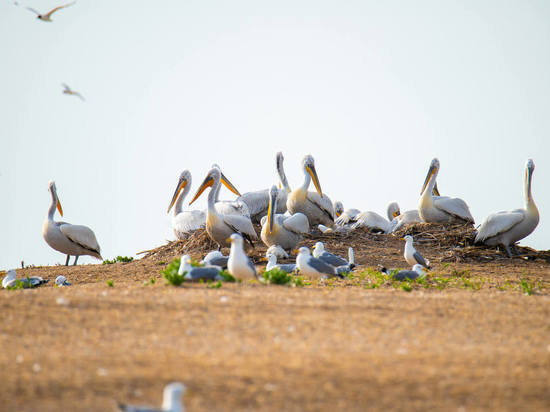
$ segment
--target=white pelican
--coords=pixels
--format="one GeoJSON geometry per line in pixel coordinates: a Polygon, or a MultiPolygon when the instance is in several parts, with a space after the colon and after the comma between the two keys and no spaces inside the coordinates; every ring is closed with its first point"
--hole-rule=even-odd
{"type": "Polygon", "coordinates": [[[182,397],[186,389],[185,385],[179,382],[174,382],[165,386],[163,393],[163,402],[161,408],[157,409],[145,406],[139,406],[127,405],[122,403],[118,403],[119,410],[125,412],[184,412],[184,406],[182,402],[182,397]]]}
{"type": "Polygon", "coordinates": [[[303,170],[305,178],[302,186],[294,190],[288,195],[287,202],[287,209],[292,214],[299,212],[305,214],[311,226],[322,224],[328,227],[334,226],[334,211],[332,201],[325,195],[323,195],[316,171],[313,157],[307,154],[302,161],[303,170]],[[308,192],[308,187],[312,179],[317,192],[308,192]]]}
{"type": "Polygon", "coordinates": [[[415,264],[412,268],[412,270],[401,270],[395,273],[384,268],[381,270],[384,274],[391,275],[394,280],[401,280],[399,281],[408,280],[414,280],[420,278],[424,278],[426,274],[424,267],[420,264],[415,264]]]}
{"type": "Polygon", "coordinates": [[[208,280],[222,280],[223,278],[219,275],[221,270],[220,266],[192,266],[192,258],[188,255],[183,255],[180,260],[180,266],[178,270],[178,275],[184,275],[184,279],[188,281],[197,281],[201,279],[208,280]]]}
{"type": "Polygon", "coordinates": [[[430,268],[429,261],[425,260],[421,254],[414,248],[413,243],[413,236],[407,235],[402,239],[406,241],[404,252],[404,257],[407,262],[412,266],[419,264],[424,267],[428,269],[430,268]]]}
{"type": "MultiPolygon", "coordinates": [[[[250,212],[248,207],[246,203],[242,201],[238,198],[235,200],[219,200],[219,192],[217,190],[215,200],[215,206],[218,213],[225,215],[233,214],[242,215],[250,218],[250,212]]],[[[220,181],[231,191],[235,194],[240,197],[241,195],[240,193],[225,176],[218,164],[213,164],[211,168],[216,168],[220,170],[220,181]]]]}
{"type": "Polygon", "coordinates": [[[182,207],[183,201],[191,188],[192,179],[191,174],[188,170],[184,170],[180,175],[176,189],[168,208],[167,213],[174,207],[172,221],[172,225],[175,236],[179,239],[185,239],[189,233],[206,226],[206,213],[199,210],[182,211],[182,207]]]}
{"type": "Polygon", "coordinates": [[[338,276],[342,277],[338,272],[335,267],[318,258],[311,256],[309,248],[305,247],[300,247],[299,252],[296,258],[296,264],[301,274],[312,277],[331,277],[338,276]]]}
{"type": "Polygon", "coordinates": [[[441,223],[474,223],[474,220],[467,205],[462,199],[456,198],[452,198],[444,196],[434,197],[433,192],[440,166],[439,160],[435,157],[431,162],[429,170],[424,183],[418,209],[421,218],[424,222],[441,223]]]}
{"type": "Polygon", "coordinates": [[[261,238],[265,245],[269,247],[277,244],[286,250],[291,250],[295,248],[302,239],[302,234],[309,232],[309,225],[307,217],[301,213],[296,213],[290,216],[286,216],[282,214],[274,214],[277,207],[278,188],[272,186],[269,193],[269,198],[268,214],[262,220],[261,238]]]}
{"type": "Polygon", "coordinates": [[[266,254],[266,258],[268,254],[273,254],[278,258],[285,259],[289,258],[289,255],[281,246],[277,245],[272,245],[267,249],[266,254]]]}
{"type": "MultiPolygon", "coordinates": [[[[262,217],[267,214],[269,205],[269,190],[267,189],[245,193],[237,199],[247,204],[250,214],[251,220],[255,223],[259,223],[262,217]]],[[[286,203],[288,194],[291,190],[288,183],[284,170],[283,165],[284,158],[281,152],[276,153],[276,166],[279,177],[280,183],[282,186],[277,193],[277,207],[274,213],[283,214],[287,211],[286,203]]]]}
{"type": "Polygon", "coordinates": [[[199,197],[206,188],[211,187],[208,197],[208,205],[206,223],[206,229],[211,239],[218,243],[219,247],[226,246],[230,246],[230,242],[227,240],[232,233],[241,233],[252,245],[252,240],[257,240],[257,235],[249,217],[237,214],[222,214],[217,211],[215,205],[215,200],[221,184],[221,173],[219,168],[213,167],[209,172],[190,203],[191,204],[199,197]]]}
{"type": "Polygon", "coordinates": [[[525,208],[494,213],[488,216],[482,224],[475,238],[475,243],[482,243],[493,246],[500,245],[504,247],[509,257],[513,257],[509,246],[512,246],[517,254],[515,243],[531,234],[537,226],[539,221],[539,213],[532,196],[531,185],[532,187],[532,177],[535,166],[532,159],[528,159],[526,163],[525,180],[524,186],[525,190],[525,208]]]}
{"type": "Polygon", "coordinates": [[[277,261],[277,256],[273,254],[267,254],[266,258],[268,262],[266,266],[266,271],[268,271],[274,269],[279,269],[285,272],[290,273],[294,272],[296,269],[296,264],[278,264],[277,261]]]}
{"type": "Polygon", "coordinates": [[[226,269],[227,267],[227,262],[229,258],[228,256],[224,256],[220,251],[211,251],[202,259],[200,263],[204,265],[211,266],[217,266],[223,268],[221,269],[226,269]]]}
{"type": "MultiPolygon", "coordinates": [[[[402,213],[401,212],[397,202],[395,202],[397,209],[397,215],[393,217],[392,224],[392,232],[396,232],[405,226],[414,223],[418,223],[422,222],[418,210],[408,210],[402,213]]],[[[434,199],[440,196],[436,181],[433,191],[434,199]]]]}
{"type": "Polygon", "coordinates": [[[5,276],[2,281],[2,288],[8,288],[12,287],[16,285],[18,281],[22,283],[23,288],[31,288],[39,286],[48,282],[50,280],[45,280],[41,277],[37,276],[34,276],[17,279],[16,276],[16,271],[13,269],[7,271],[5,276]]]}
{"type": "Polygon", "coordinates": [[[63,94],[71,95],[79,97],[82,101],[85,101],[85,99],[80,93],[73,90],[66,84],[64,83],[62,83],[63,88],[64,86],[63,94]]]}
{"type": "Polygon", "coordinates": [[[64,8],[68,7],[75,4],[76,2],[75,0],[74,2],[59,6],[56,7],[48,12],[44,14],[39,13],[39,12],[32,8],[28,7],[26,8],[36,14],[38,19],[45,22],[52,22],[51,18],[52,14],[61,9],[64,8]]]}
{"type": "MultiPolygon", "coordinates": [[[[361,212],[360,210],[356,209],[353,208],[344,210],[343,209],[343,204],[341,209],[342,210],[344,211],[339,214],[337,213],[336,206],[335,208],[335,212],[337,216],[337,218],[334,223],[338,226],[344,226],[350,224],[355,223],[357,219],[357,217],[361,212]]],[[[341,204],[343,203],[340,202],[336,202],[341,204]]]]}
{"type": "Polygon", "coordinates": [[[244,280],[256,278],[258,277],[254,266],[244,251],[243,246],[243,239],[240,234],[235,233],[230,236],[228,240],[231,244],[231,245],[228,263],[228,272],[237,279],[242,279],[244,280]]]}
{"type": "Polygon", "coordinates": [[[62,253],[67,254],[66,265],[68,265],[70,256],[75,256],[74,265],[76,265],[79,255],[89,255],[102,260],[100,253],[100,247],[93,231],[86,226],[69,224],[64,222],[55,222],[53,219],[56,207],[62,217],[63,215],[62,208],[57,195],[55,182],[49,181],[49,189],[51,196],[51,201],[46,220],[44,222],[42,231],[43,237],[50,247],[62,253]]]}
{"type": "Polygon", "coordinates": [[[340,201],[337,201],[333,202],[333,207],[335,218],[337,218],[341,216],[344,212],[344,207],[342,202],[340,201]]]}
{"type": "Polygon", "coordinates": [[[388,220],[375,212],[367,211],[359,213],[356,217],[356,222],[352,226],[353,230],[359,227],[366,227],[371,231],[377,233],[390,233],[392,230],[394,225],[393,221],[395,217],[399,215],[399,205],[395,202],[391,202],[387,208],[387,212],[388,220]]]}

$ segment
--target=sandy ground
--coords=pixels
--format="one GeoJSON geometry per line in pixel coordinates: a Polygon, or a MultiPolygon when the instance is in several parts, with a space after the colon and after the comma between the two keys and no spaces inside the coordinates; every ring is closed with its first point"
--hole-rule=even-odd
{"type": "Polygon", "coordinates": [[[365,234],[358,238],[324,236],[328,248],[343,250],[352,242],[361,266],[349,279],[323,282],[312,279],[309,285],[295,288],[255,283],[225,284],[220,288],[187,283],[180,287],[168,286],[159,273],[186,242],[173,243],[136,262],[110,265],[59,266],[19,270],[18,276],[39,275],[52,280],[47,285],[33,290],[0,290],[0,307],[3,319],[0,335],[0,360],[2,385],[0,409],[21,411],[116,410],[116,401],[160,406],[163,385],[174,380],[184,382],[188,389],[183,400],[188,410],[451,410],[550,410],[550,265],[544,252],[529,258],[504,259],[500,253],[487,250],[476,251],[479,262],[449,262],[439,241],[419,240],[418,249],[435,264],[430,277],[450,280],[445,288],[415,284],[410,292],[389,281],[372,290],[372,275],[365,275],[364,268],[381,263],[393,267],[406,267],[401,255],[403,244],[398,238],[365,234]],[[74,282],[72,287],[56,288],[51,283],[61,273],[74,282]],[[522,292],[521,281],[533,286],[531,296],[522,292]]]}

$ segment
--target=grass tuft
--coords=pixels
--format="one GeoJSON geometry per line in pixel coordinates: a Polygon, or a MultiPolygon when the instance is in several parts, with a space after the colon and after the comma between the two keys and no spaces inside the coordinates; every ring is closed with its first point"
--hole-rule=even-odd
{"type": "Polygon", "coordinates": [[[295,277],[280,269],[276,268],[267,271],[262,272],[262,279],[264,283],[269,284],[285,285],[294,286],[303,286],[303,279],[299,277],[295,278],[295,277]]]}
{"type": "Polygon", "coordinates": [[[113,280],[107,280],[106,283],[108,287],[114,287],[114,283],[113,280]]]}
{"type": "Polygon", "coordinates": [[[167,283],[172,285],[177,286],[181,285],[184,281],[184,277],[185,273],[181,275],[177,274],[180,266],[180,258],[175,258],[165,269],[160,272],[164,277],[167,281],[167,283]]]}
{"type": "Polygon", "coordinates": [[[134,260],[133,257],[121,256],[117,256],[117,257],[111,260],[105,260],[103,261],[103,265],[118,263],[119,262],[124,263],[131,262],[134,260]]]}

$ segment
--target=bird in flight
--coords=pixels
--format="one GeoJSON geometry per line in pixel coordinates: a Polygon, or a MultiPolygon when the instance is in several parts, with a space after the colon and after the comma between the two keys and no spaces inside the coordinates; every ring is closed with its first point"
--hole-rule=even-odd
{"type": "Polygon", "coordinates": [[[77,1],[70,3],[56,7],[45,14],[41,14],[33,8],[27,7],[27,9],[31,11],[37,15],[37,18],[43,21],[48,22],[52,22],[51,18],[52,14],[59,10],[63,8],[65,8],[75,4],[76,2],[77,1]]]}
{"type": "Polygon", "coordinates": [[[61,83],[64,88],[63,93],[69,95],[73,95],[78,97],[83,101],[85,101],[85,99],[80,93],[73,90],[66,84],[65,83],[61,83]]]}

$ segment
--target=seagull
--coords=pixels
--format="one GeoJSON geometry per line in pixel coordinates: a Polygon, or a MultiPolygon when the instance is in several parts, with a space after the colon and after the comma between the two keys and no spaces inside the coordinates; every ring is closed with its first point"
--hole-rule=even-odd
{"type": "Polygon", "coordinates": [[[182,383],[174,382],[165,386],[163,393],[163,401],[161,409],[147,407],[145,406],[138,406],[128,405],[121,403],[118,404],[119,410],[125,412],[184,412],[184,406],[181,399],[185,391],[186,387],[182,383]]]}
{"type": "Polygon", "coordinates": [[[336,276],[343,277],[342,275],[338,273],[337,269],[333,266],[318,258],[311,256],[309,248],[305,247],[300,247],[298,251],[299,252],[296,258],[296,264],[301,274],[308,276],[315,277],[332,277],[336,276]]]}
{"type": "Polygon", "coordinates": [[[258,278],[255,267],[245,253],[243,247],[243,237],[239,234],[233,233],[227,240],[231,245],[228,263],[228,272],[237,279],[244,279],[242,280],[258,278]]]}
{"type": "Polygon", "coordinates": [[[273,254],[269,253],[271,254],[267,254],[266,258],[268,262],[266,266],[266,271],[268,271],[274,269],[279,269],[285,272],[290,273],[294,272],[296,269],[296,264],[277,264],[277,256],[273,254]]]}
{"type": "Polygon", "coordinates": [[[71,286],[71,285],[70,281],[69,283],[66,277],[62,275],[59,275],[55,280],[55,285],[59,287],[66,286],[71,286]]]}
{"type": "Polygon", "coordinates": [[[217,266],[222,268],[223,269],[227,269],[227,264],[229,257],[230,256],[225,256],[219,251],[210,251],[203,259],[200,263],[207,266],[217,266]]]}
{"type": "Polygon", "coordinates": [[[52,22],[51,18],[52,14],[61,9],[64,8],[74,5],[76,2],[75,0],[74,2],[63,5],[56,7],[45,14],[41,14],[33,8],[27,7],[27,9],[31,11],[37,15],[37,18],[43,21],[48,22],[52,22]]]}
{"type": "Polygon", "coordinates": [[[429,260],[425,260],[421,254],[414,248],[413,243],[413,236],[407,235],[401,239],[406,241],[404,252],[404,256],[406,261],[412,266],[419,264],[425,268],[430,269],[429,263],[430,264],[429,260]]]}
{"type": "Polygon", "coordinates": [[[184,255],[181,257],[180,266],[178,272],[179,275],[184,275],[184,280],[195,281],[202,279],[207,280],[220,280],[224,279],[219,275],[221,268],[218,266],[192,266],[192,261],[190,255],[184,255]]]}
{"type": "Polygon", "coordinates": [[[412,270],[401,270],[396,273],[395,272],[382,267],[381,272],[391,276],[395,280],[401,280],[399,281],[408,280],[414,280],[420,278],[424,278],[426,274],[423,266],[419,264],[415,264],[412,268],[412,270]]]}
{"type": "Polygon", "coordinates": [[[278,245],[272,245],[267,249],[266,254],[266,258],[268,254],[273,254],[278,258],[284,259],[288,259],[289,257],[288,253],[280,246],[278,245]]]}
{"type": "Polygon", "coordinates": [[[72,95],[79,97],[82,101],[85,101],[85,99],[80,93],[73,90],[66,84],[64,83],[62,83],[63,88],[64,86],[63,94],[72,95]]]}
{"type": "MultiPolygon", "coordinates": [[[[337,267],[342,266],[349,266],[352,270],[355,265],[354,263],[350,262],[343,258],[334,254],[330,253],[325,250],[323,242],[318,241],[314,246],[313,251],[313,257],[318,258],[333,266],[337,267]]],[[[351,256],[353,256],[353,250],[351,247],[351,256]]]]}
{"type": "Polygon", "coordinates": [[[2,287],[7,289],[8,288],[15,286],[18,281],[23,283],[23,288],[31,288],[39,286],[48,282],[50,280],[44,280],[42,277],[36,276],[29,277],[17,279],[16,276],[16,270],[12,269],[7,271],[5,276],[2,281],[2,287]]]}

